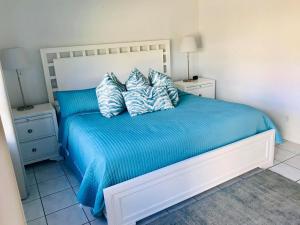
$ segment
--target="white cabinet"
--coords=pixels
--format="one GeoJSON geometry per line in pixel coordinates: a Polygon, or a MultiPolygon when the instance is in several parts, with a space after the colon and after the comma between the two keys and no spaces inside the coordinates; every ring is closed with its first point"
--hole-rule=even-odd
{"type": "Polygon", "coordinates": [[[191,94],[203,97],[211,98],[215,98],[215,80],[203,78],[200,78],[197,80],[189,82],[179,81],[175,82],[175,85],[181,90],[191,94]]]}
{"type": "Polygon", "coordinates": [[[13,109],[14,120],[18,139],[21,152],[23,157],[23,161],[25,165],[47,159],[59,159],[58,146],[58,131],[56,115],[55,111],[51,104],[47,103],[48,104],[35,105],[33,109],[25,111],[17,111],[17,109],[13,109]]]}

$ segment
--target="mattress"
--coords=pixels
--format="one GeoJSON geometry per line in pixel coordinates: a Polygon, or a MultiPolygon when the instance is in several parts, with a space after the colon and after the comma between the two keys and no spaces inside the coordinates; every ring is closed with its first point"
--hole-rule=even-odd
{"type": "MultiPolygon", "coordinates": [[[[130,179],[189,158],[268,130],[277,128],[266,114],[250,106],[211,99],[203,98],[187,94],[181,94],[179,105],[175,109],[141,115],[133,118],[126,112],[110,119],[103,117],[99,112],[81,113],[68,117],[60,123],[60,140],[64,148],[68,150],[69,157],[80,173],[82,180],[78,194],[79,203],[93,208],[94,216],[101,215],[104,205],[103,189],[130,179]]],[[[276,142],[281,144],[281,136],[276,130],[276,142]]]]}

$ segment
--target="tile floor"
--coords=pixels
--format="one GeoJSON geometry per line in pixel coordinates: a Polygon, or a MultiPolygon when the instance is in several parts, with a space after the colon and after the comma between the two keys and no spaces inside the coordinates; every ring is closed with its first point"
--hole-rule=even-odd
{"type": "MultiPolygon", "coordinates": [[[[23,201],[23,205],[28,225],[64,225],[68,224],[77,225],[107,225],[105,218],[97,218],[93,217],[88,207],[81,207],[76,198],[76,194],[79,188],[80,183],[69,169],[65,166],[63,162],[54,162],[47,161],[26,167],[28,183],[28,187],[30,194],[28,198],[23,201]]],[[[276,146],[275,161],[274,166],[269,169],[300,184],[300,145],[294,144],[286,141],[283,145],[276,146]]],[[[245,174],[240,177],[227,182],[200,195],[185,201],[150,217],[140,222],[139,224],[146,224],[152,221],[158,217],[178,209],[188,204],[193,201],[196,201],[207,195],[223,188],[232,183],[249,176],[249,174],[245,174]]],[[[252,174],[261,170],[255,170],[250,172],[252,174]]]]}
{"type": "Polygon", "coordinates": [[[284,144],[276,146],[275,155],[275,159],[274,166],[270,168],[270,170],[288,178],[299,183],[300,183],[300,145],[292,143],[293,142],[285,142],[284,144]]]}
{"type": "Polygon", "coordinates": [[[28,225],[64,225],[68,224],[77,225],[102,225],[107,224],[105,218],[96,218],[92,216],[88,207],[81,207],[76,198],[76,194],[79,188],[80,183],[72,172],[65,166],[63,162],[56,162],[46,161],[25,167],[28,181],[29,197],[25,200],[23,200],[23,206],[28,225]]]}

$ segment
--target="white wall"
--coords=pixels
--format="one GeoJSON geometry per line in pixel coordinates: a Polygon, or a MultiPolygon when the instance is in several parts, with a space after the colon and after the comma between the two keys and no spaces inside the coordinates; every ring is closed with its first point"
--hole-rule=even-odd
{"type": "MultiPolygon", "coordinates": [[[[178,51],[178,47],[180,39],[183,35],[197,33],[198,29],[198,4],[197,0],[150,0],[84,0],[52,0],[48,1],[34,0],[19,1],[17,0],[0,0],[0,49],[10,47],[19,46],[28,49],[32,63],[31,69],[24,72],[24,90],[28,103],[41,103],[47,101],[47,97],[39,52],[39,48],[102,43],[134,41],[143,40],[168,39],[172,39],[172,58],[173,62],[172,69],[175,80],[185,76],[186,72],[186,56],[178,51]]],[[[17,86],[17,79],[15,74],[6,72],[6,75],[11,102],[14,106],[20,104],[20,95],[17,86]]],[[[198,61],[196,54],[193,59],[193,72],[197,73],[198,61]]]]}
{"type": "Polygon", "coordinates": [[[299,27],[300,15],[300,1],[296,0],[228,0],[199,0],[199,30],[203,39],[203,49],[199,55],[200,73],[217,79],[217,97],[224,99],[249,104],[259,108],[268,113],[278,125],[285,139],[300,143],[300,31],[299,27]]]}

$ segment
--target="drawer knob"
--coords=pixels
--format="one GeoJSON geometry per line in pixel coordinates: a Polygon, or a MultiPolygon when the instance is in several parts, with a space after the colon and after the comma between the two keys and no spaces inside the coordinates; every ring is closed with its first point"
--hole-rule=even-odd
{"type": "Polygon", "coordinates": [[[30,134],[34,131],[31,129],[29,129],[26,131],[30,134]]]}
{"type": "Polygon", "coordinates": [[[32,152],[36,152],[38,150],[36,148],[32,148],[32,152]]]}

